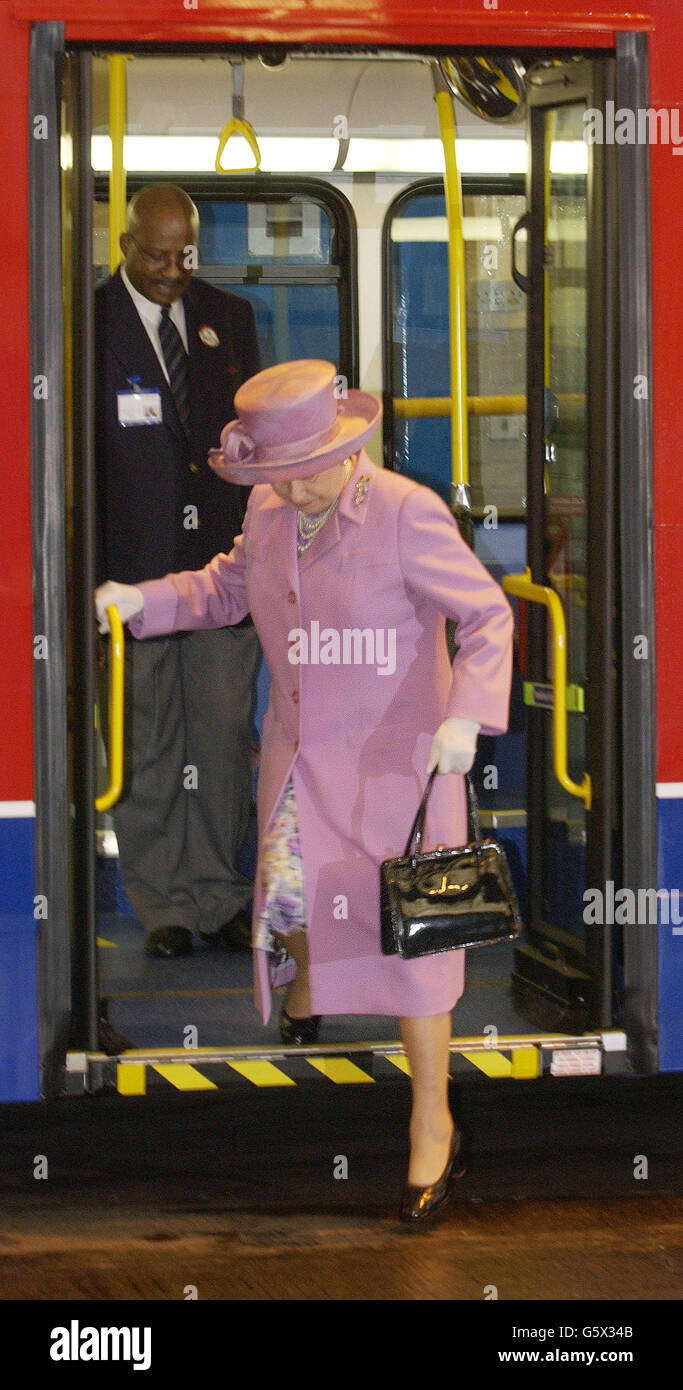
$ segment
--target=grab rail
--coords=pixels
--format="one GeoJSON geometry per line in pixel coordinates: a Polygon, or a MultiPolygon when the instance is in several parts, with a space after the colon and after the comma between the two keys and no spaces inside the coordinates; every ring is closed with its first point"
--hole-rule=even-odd
{"type": "Polygon", "coordinates": [[[262,157],[256,134],[252,125],[245,117],[244,98],[243,94],[244,84],[244,67],[242,61],[230,59],[233,86],[232,99],[232,116],[225,124],[220,134],[215,161],[215,169],[218,174],[252,173],[260,169],[262,157]],[[221,162],[222,156],[229,141],[236,136],[242,137],[247,143],[255,159],[255,165],[241,168],[225,169],[221,162]]]}
{"type": "Polygon", "coordinates": [[[260,168],[262,157],[256,134],[250,122],[234,116],[225,124],[220,135],[215,161],[215,171],[223,174],[252,173],[260,168]],[[224,168],[221,162],[222,156],[229,141],[235,136],[240,136],[247,142],[254,156],[255,165],[231,169],[224,168]]]}
{"type": "Polygon", "coordinates": [[[444,190],[446,205],[448,232],[450,357],[450,392],[449,412],[451,420],[452,487],[458,500],[464,500],[458,490],[469,486],[469,451],[467,405],[465,267],[462,191],[456,156],[456,130],[453,98],[437,63],[432,68],[440,135],[444,153],[444,190]]]}
{"type": "Polygon", "coordinates": [[[506,575],[501,582],[506,593],[530,602],[540,603],[548,609],[551,620],[553,648],[553,765],[555,776],[562,787],[570,794],[583,800],[586,810],[591,809],[591,780],[587,771],[580,786],[569,777],[567,765],[567,688],[566,665],[566,626],[563,606],[559,597],[553,589],[533,583],[530,577],[530,572],[527,568],[522,575],[506,575]]]}
{"type": "MultiPolygon", "coordinates": [[[[391,401],[395,417],[404,419],[445,417],[451,414],[451,399],[447,397],[408,398],[399,396],[391,401]]],[[[525,415],[527,406],[526,395],[500,395],[482,396],[466,396],[467,413],[477,416],[492,415],[525,415]]],[[[557,400],[560,405],[568,407],[585,405],[586,398],[584,393],[562,393],[557,396],[557,400]]]]}
{"type": "Polygon", "coordinates": [[[123,781],[123,732],[124,678],[124,639],[123,626],[116,606],[110,606],[106,609],[111,632],[110,653],[109,708],[109,748],[108,752],[109,784],[105,792],[95,800],[96,810],[101,812],[109,809],[118,799],[121,793],[123,781]]]}
{"type": "Polygon", "coordinates": [[[118,54],[109,56],[109,117],[112,160],[109,182],[109,266],[111,275],[115,272],[122,258],[119,239],[126,228],[126,174],[124,164],[124,140],[126,124],[127,96],[127,57],[118,54]]]}

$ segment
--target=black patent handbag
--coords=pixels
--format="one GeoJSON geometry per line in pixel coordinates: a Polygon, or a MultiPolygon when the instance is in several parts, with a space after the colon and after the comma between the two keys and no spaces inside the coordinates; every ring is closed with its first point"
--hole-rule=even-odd
{"type": "Polygon", "coordinates": [[[466,778],[469,826],[474,839],[462,848],[438,848],[425,854],[419,854],[428,799],[436,773],[435,768],[429,778],[402,857],[384,861],[381,865],[381,946],[383,955],[398,954],[408,960],[456,949],[478,947],[516,939],[523,928],[518,903],[504,849],[495,839],[482,837],[477,803],[470,777],[466,778]]]}

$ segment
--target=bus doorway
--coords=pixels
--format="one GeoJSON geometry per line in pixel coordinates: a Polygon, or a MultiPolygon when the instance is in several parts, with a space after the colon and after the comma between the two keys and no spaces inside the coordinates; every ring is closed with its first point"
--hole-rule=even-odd
{"type": "MultiPolygon", "coordinates": [[[[621,811],[618,538],[615,427],[616,373],[616,263],[614,151],[586,140],[587,119],[608,100],[615,76],[614,60],[531,61],[524,77],[526,116],[517,116],[515,133],[526,136],[527,179],[462,174],[466,293],[469,486],[474,548],[503,585],[516,609],[517,635],[510,731],[502,740],[481,740],[476,774],[485,820],[506,844],[527,923],[527,935],[515,951],[504,993],[518,1019],[544,1031],[577,1033],[614,1024],[621,965],[619,931],[586,911],[594,893],[619,880],[621,811]]],[[[443,193],[435,179],[402,191],[385,224],[385,364],[388,405],[384,461],[434,487],[452,502],[447,245],[449,231],[443,193]]],[[[481,116],[499,120],[501,84],[471,87],[472,61],[454,58],[442,65],[459,94],[477,105],[481,116]]],[[[492,55],[478,74],[496,70],[492,55]]]]}
{"type": "MultiPolygon", "coordinates": [[[[520,622],[511,732],[480,752],[477,782],[488,823],[507,844],[525,910],[528,935],[516,951],[472,953],[468,988],[453,1017],[454,1048],[469,1053],[491,1036],[582,1032],[611,1024],[618,965],[611,936],[584,919],[586,888],[618,875],[619,788],[614,763],[618,717],[613,455],[614,266],[609,155],[583,140],[583,113],[604,101],[613,62],[602,59],[529,65],[526,80],[529,111],[501,146],[521,142],[530,156],[527,182],[521,167],[483,173],[490,149],[465,178],[465,256],[471,277],[467,304],[474,543],[485,564],[502,580],[531,568],[530,582],[557,595],[567,625],[567,780],[580,789],[589,770],[591,803],[556,780],[553,726],[553,643],[545,612],[533,598],[513,595],[520,622]]],[[[337,358],[350,382],[384,395],[387,430],[384,463],[425,481],[450,500],[449,443],[442,438],[448,382],[438,375],[449,352],[442,178],[416,170],[435,142],[431,64],[423,55],[297,55],[275,72],[254,63],[248,80],[291,153],[287,173],[234,177],[173,171],[203,207],[208,234],[199,272],[252,298],[260,324],[265,362],[308,352],[337,358]],[[302,83],[310,98],[310,123],[319,135],[332,107],[353,108],[359,148],[340,136],[326,166],[292,173],[302,83]],[[361,144],[388,111],[404,117],[409,90],[416,132],[427,112],[420,152],[402,167],[403,135],[367,170],[361,144]],[[382,375],[379,291],[384,242],[386,356],[382,375]],[[418,396],[438,407],[420,417],[407,409],[418,396]]],[[[265,1039],[251,1007],[249,959],[186,962],[141,967],[141,932],[128,911],[97,915],[96,832],[90,803],[96,777],[96,740],[89,746],[94,687],[74,678],[73,742],[79,744],[75,828],[81,848],[64,856],[72,874],[73,1002],[79,1048],[97,1049],[98,1001],[109,1000],[111,1022],[140,1049],[184,1049],[186,1025],[215,1053],[278,1049],[277,1019],[265,1039]]],[[[74,558],[92,548],[89,442],[92,369],[86,361],[88,296],[107,259],[98,254],[107,214],[106,186],[88,158],[102,56],[80,52],[67,58],[73,90],[66,107],[74,161],[63,170],[68,291],[81,306],[71,314],[66,401],[77,429],[66,473],[73,500],[65,531],[74,558]]],[[[138,55],[140,118],[177,95],[176,78],[187,78],[199,103],[218,55],[138,55]]],[[[373,1050],[379,1038],[396,1047],[389,1019],[330,1019],[324,1045],[373,1050]]],[[[79,560],[73,610],[84,629],[91,623],[91,578],[79,560]]],[[[472,148],[483,150],[491,129],[482,115],[465,131],[472,148]]],[[[85,643],[73,657],[73,671],[94,667],[96,648],[85,643]]],[[[151,162],[129,179],[131,188],[164,176],[151,162]]],[[[265,118],[256,101],[250,108],[259,129],[265,118]]]]}

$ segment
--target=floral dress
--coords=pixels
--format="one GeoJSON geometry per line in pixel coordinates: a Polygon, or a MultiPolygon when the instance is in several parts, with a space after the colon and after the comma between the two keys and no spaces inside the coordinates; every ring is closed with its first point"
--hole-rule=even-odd
{"type": "MultiPolygon", "coordinates": [[[[261,870],[262,882],[265,896],[261,913],[252,942],[253,946],[273,952],[280,963],[287,958],[286,946],[275,938],[274,931],[286,936],[294,930],[306,928],[303,868],[301,853],[296,802],[293,784],[290,779],[282,795],[272,828],[264,842],[261,870]]],[[[299,543],[299,554],[309,546],[314,536],[299,543]]],[[[338,497],[324,514],[325,522],[337,506],[338,497]]]]}
{"type": "Polygon", "coordinates": [[[303,872],[295,796],[293,784],[290,779],[283,793],[272,828],[264,841],[261,871],[265,894],[263,906],[256,930],[253,946],[282,955],[283,947],[273,936],[274,931],[285,935],[306,925],[303,872]]]}

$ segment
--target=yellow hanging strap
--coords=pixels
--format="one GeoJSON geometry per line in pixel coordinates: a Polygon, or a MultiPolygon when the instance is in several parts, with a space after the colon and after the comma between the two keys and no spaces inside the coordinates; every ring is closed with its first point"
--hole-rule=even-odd
{"type": "Polygon", "coordinates": [[[448,230],[450,345],[452,492],[454,501],[469,505],[468,413],[467,406],[466,333],[465,273],[462,195],[456,157],[456,132],[453,99],[438,65],[433,63],[432,68],[435,90],[435,96],[445,163],[444,185],[448,230]]]}
{"type": "Polygon", "coordinates": [[[225,125],[220,135],[215,162],[215,168],[218,173],[236,173],[253,172],[260,168],[262,158],[255,131],[252,126],[244,117],[244,100],[243,95],[244,67],[242,62],[231,62],[233,83],[232,116],[225,125]],[[228,169],[224,168],[221,162],[223,154],[228,143],[234,136],[241,136],[248,144],[254,156],[255,165],[240,168],[228,169]]]}

